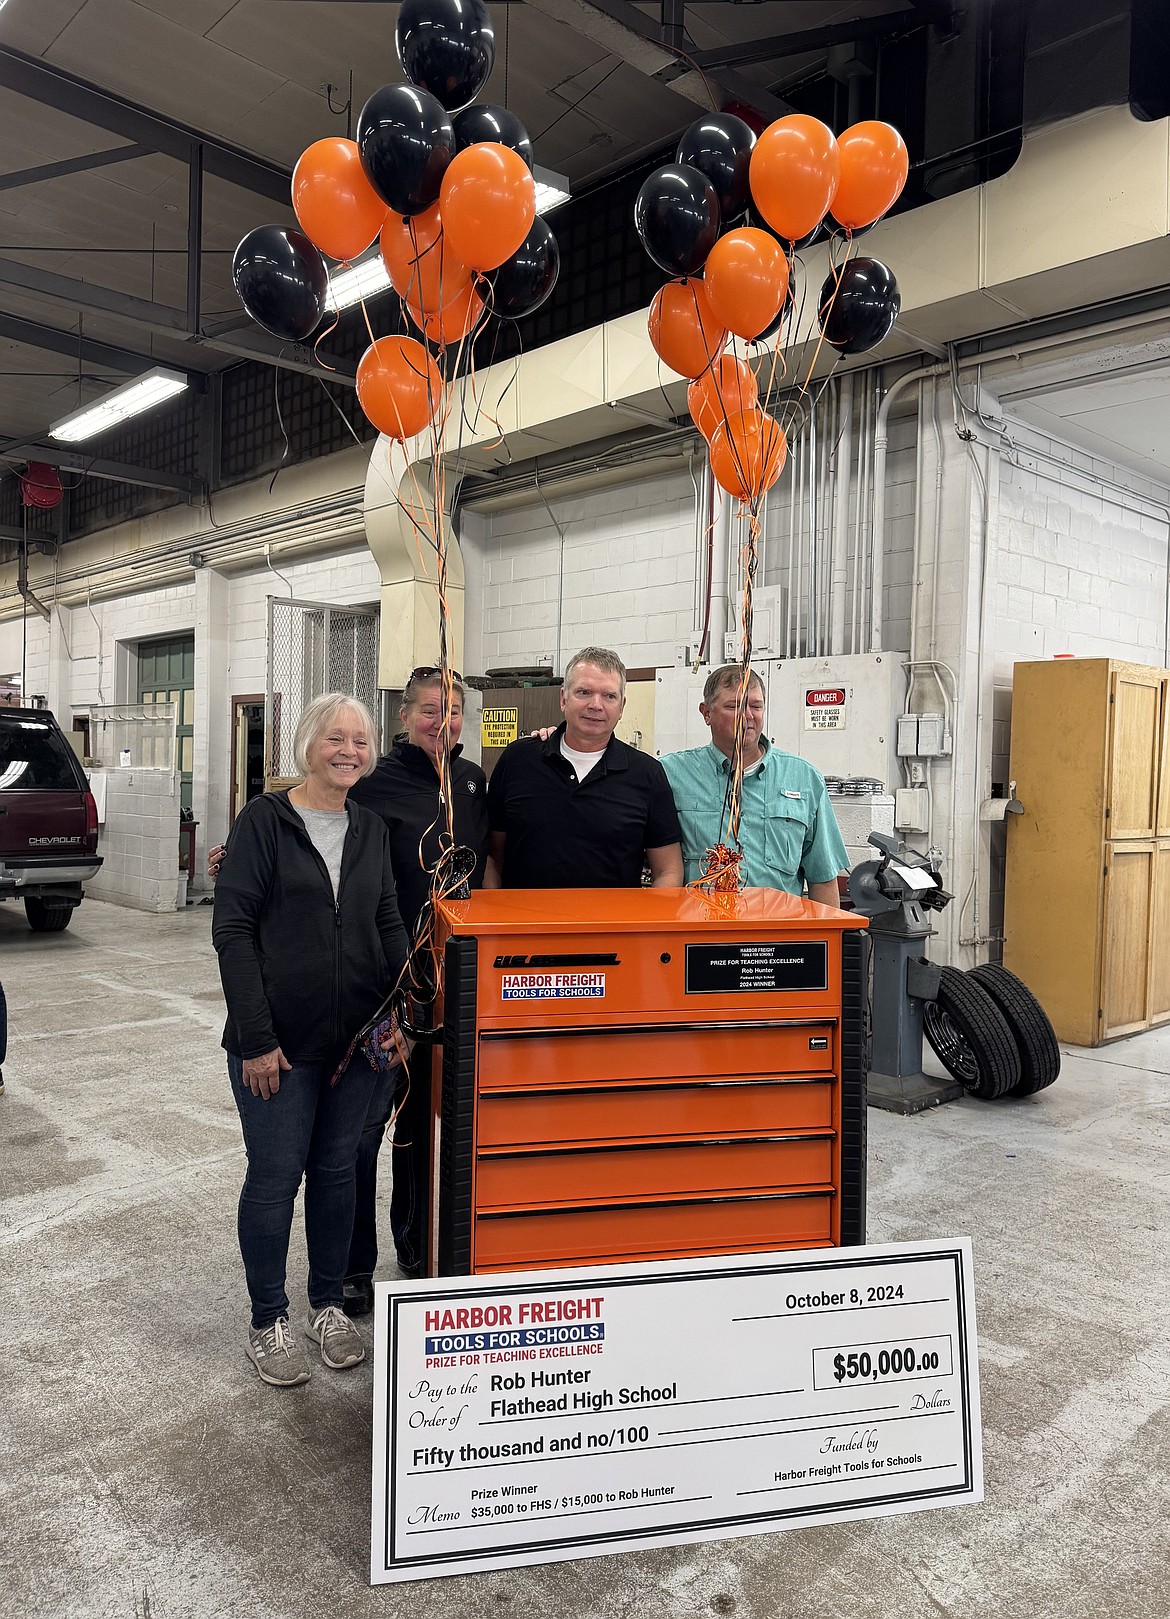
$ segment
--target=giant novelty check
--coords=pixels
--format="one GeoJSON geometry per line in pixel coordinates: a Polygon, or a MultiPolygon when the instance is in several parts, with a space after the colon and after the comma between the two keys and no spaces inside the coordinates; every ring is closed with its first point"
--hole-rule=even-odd
{"type": "Polygon", "coordinates": [[[497,1275],[377,1285],[371,1579],[376,1583],[591,1556],[982,1500],[982,1457],[970,1247],[965,1240],[497,1275]]]}

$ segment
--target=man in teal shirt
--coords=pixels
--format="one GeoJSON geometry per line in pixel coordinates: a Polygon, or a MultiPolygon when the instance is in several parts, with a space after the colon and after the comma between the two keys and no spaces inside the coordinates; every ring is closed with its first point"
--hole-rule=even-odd
{"type": "MultiPolygon", "coordinates": [[[[848,858],[821,773],[802,759],[771,746],[763,733],[765,699],[762,680],[751,673],[743,744],[744,770],[739,828],[745,886],[778,888],[829,905],[839,905],[837,874],[848,867],[848,858]]],[[[699,878],[699,862],[706,849],[729,840],[725,806],[734,739],[740,668],[730,664],[713,671],[705,683],[700,712],[712,732],[709,745],[665,755],[661,761],[672,789],[680,819],[686,882],[699,878]]]]}

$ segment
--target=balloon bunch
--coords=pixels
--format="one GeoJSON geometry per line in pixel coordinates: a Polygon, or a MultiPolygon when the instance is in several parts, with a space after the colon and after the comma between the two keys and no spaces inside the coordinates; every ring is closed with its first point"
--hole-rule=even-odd
{"type": "MultiPolygon", "coordinates": [[[[740,117],[724,111],[699,118],[685,132],[673,162],[649,175],[635,200],[634,225],[649,256],[673,278],[651,302],[648,324],[651,343],[665,365],[690,380],[686,399],[693,420],[709,446],[712,476],[748,516],[741,553],[741,650],[734,753],[721,825],[727,836],[707,851],[696,886],[713,893],[732,891],[740,882],[739,836],[747,710],[751,678],[753,596],[758,557],[761,499],[781,476],[788,452],[784,428],[762,405],[757,374],[735,348],[776,338],[765,400],[770,396],[782,347],[793,338],[798,252],[826,228],[843,247],[821,289],[817,316],[822,342],[841,355],[865,353],[889,335],[901,305],[893,274],[878,260],[852,257],[853,237],[877,221],[897,201],[908,175],[908,153],[899,133],[876,120],[853,125],[838,138],[818,119],[796,113],[773,122],[758,138],[740,117]]],[[[817,358],[815,353],[801,392],[806,390],[817,358]]]]}
{"type": "Polygon", "coordinates": [[[556,239],[537,213],[532,144],[521,122],[503,107],[472,104],[494,66],[496,38],[484,0],[402,0],[396,24],[397,55],[409,82],[382,87],[369,98],[357,119],[356,140],[332,137],[316,141],[303,152],[292,177],[292,203],[300,229],[262,226],[243,238],[232,261],[235,286],[247,313],[282,341],[305,341],[320,324],[328,301],[327,257],[346,266],[378,240],[381,260],[418,336],[373,337],[357,368],[357,395],[368,419],[383,433],[402,442],[443,420],[443,373],[431,352],[469,341],[492,313],[512,319],[531,313],[550,295],[560,267],[556,239]]]}
{"type": "Polygon", "coordinates": [[[650,257],[675,278],[654,297],[649,314],[650,340],[663,363],[691,380],[687,405],[709,446],[714,477],[730,495],[754,508],[783,471],[787,448],[784,429],[761,407],[755,373],[735,352],[735,339],[758,344],[777,334],[793,313],[796,254],[827,225],[847,243],[844,263],[830,274],[821,290],[818,318],[824,341],[841,354],[865,353],[889,334],[900,307],[896,283],[888,268],[873,259],[850,259],[851,238],[888,212],[906,183],[909,156],[898,132],[875,120],[850,127],[838,140],[820,120],[799,114],[778,119],[757,138],[746,122],[729,112],[696,119],[681,139],[674,163],[657,169],[643,184],[635,204],[634,225],[650,257]]]}

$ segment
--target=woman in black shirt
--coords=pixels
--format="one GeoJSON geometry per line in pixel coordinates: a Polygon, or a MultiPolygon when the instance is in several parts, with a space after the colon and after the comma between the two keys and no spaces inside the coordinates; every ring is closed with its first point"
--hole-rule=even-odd
{"type": "MultiPolygon", "coordinates": [[[[377,1158],[387,1123],[396,1107],[390,1215],[399,1268],[407,1275],[421,1275],[426,1259],[430,1157],[429,1130],[431,1047],[420,1046],[392,1097],[385,1086],[375,1094],[358,1151],[355,1219],[345,1282],[345,1311],[352,1316],[368,1313],[373,1303],[372,1279],[378,1256],[376,1225],[377,1158]]],[[[446,827],[446,813],[440,802],[439,766],[444,745],[440,670],[427,666],[413,671],[404,690],[400,715],[404,729],[370,776],[353,788],[352,799],[379,815],[387,827],[399,907],[408,931],[412,928],[427,898],[446,827]]],[[[457,678],[453,686],[449,721],[454,833],[456,843],[470,849],[476,858],[470,886],[481,887],[486,852],[487,830],[486,778],[479,766],[461,757],[464,688],[457,678]]]]}

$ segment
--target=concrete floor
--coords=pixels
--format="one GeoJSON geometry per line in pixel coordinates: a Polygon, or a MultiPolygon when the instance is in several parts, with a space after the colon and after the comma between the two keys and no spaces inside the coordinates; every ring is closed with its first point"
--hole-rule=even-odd
{"type": "MultiPolygon", "coordinates": [[[[0,1612],[8,1619],[298,1619],[302,1616],[541,1614],[557,1619],[735,1614],[744,1619],[1032,1619],[1163,1618],[1170,1609],[1170,1265],[1168,1259],[1170,1028],[1092,1053],[1068,1050],[1057,1086],[1033,1100],[986,1105],[966,1100],[909,1120],[871,1111],[869,1236],[875,1241],[970,1235],[975,1251],[987,1497],[984,1505],[398,1587],[367,1587],[371,1367],[333,1376],[318,1368],[308,1388],[288,1393],[264,1388],[241,1353],[247,1307],[233,1220],[244,1155],[218,1044],[222,1010],[206,907],[156,918],[87,900],[65,935],[33,936],[15,905],[0,905],[0,973],[9,997],[11,1030],[0,1109],[0,1377],[0,1612]]],[[[290,1276],[304,1278],[304,1255],[295,1238],[290,1276]]]]}

